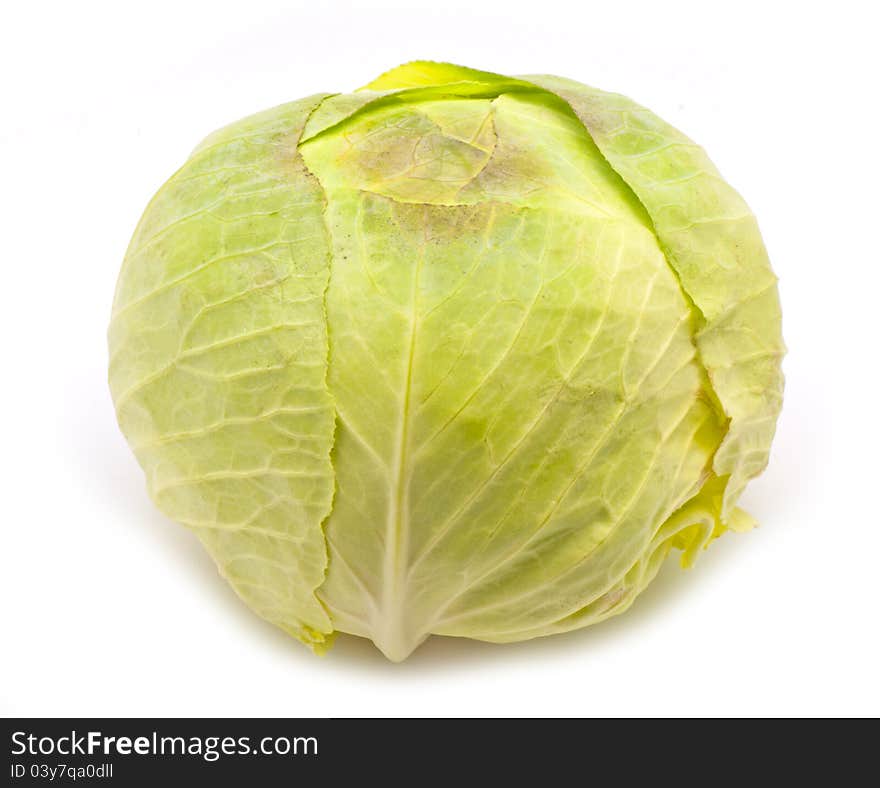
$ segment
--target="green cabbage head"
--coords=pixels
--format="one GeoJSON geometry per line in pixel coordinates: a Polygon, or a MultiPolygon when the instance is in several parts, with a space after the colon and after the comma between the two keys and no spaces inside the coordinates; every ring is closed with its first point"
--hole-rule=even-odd
{"type": "Polygon", "coordinates": [[[241,120],[209,136],[153,198],[135,232],[119,277],[109,334],[111,387],[119,422],[146,474],[149,492],[162,512],[195,531],[231,585],[254,612],[321,652],[337,630],[369,638],[392,660],[403,660],[431,633],[505,643],[584,627],[626,610],[675,547],[687,566],[715,536],[754,524],[735,504],[747,482],[765,467],[782,397],[780,311],[776,285],[754,216],[697,144],[628,98],[553,76],[507,77],[446,64],[417,61],[394,69],[354,93],[314,95],[241,120]]]}

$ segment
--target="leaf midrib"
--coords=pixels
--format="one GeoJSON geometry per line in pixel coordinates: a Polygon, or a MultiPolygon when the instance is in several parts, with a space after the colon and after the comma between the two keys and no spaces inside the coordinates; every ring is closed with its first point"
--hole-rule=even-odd
{"type": "Polygon", "coordinates": [[[407,354],[403,404],[399,415],[397,449],[392,469],[394,488],[390,503],[386,528],[383,581],[379,627],[383,630],[382,640],[397,642],[403,637],[403,605],[406,595],[407,578],[405,557],[407,552],[409,532],[409,487],[410,419],[413,367],[419,326],[418,313],[418,298],[421,271],[425,254],[425,246],[423,242],[417,259],[410,292],[410,334],[407,354]]]}

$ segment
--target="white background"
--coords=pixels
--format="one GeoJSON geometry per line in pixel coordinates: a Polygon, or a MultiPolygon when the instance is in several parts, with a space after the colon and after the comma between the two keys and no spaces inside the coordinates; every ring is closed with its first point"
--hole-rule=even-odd
{"type": "Polygon", "coordinates": [[[0,713],[21,715],[824,715],[880,713],[877,576],[880,571],[878,345],[880,247],[876,27],[868,21],[870,3],[676,2],[404,2],[383,7],[337,2],[269,3],[252,0],[160,3],[21,3],[0,20],[0,146],[2,381],[0,389],[2,503],[0,713]],[[117,429],[107,388],[105,333],[116,274],[136,221],[150,196],[207,132],[240,116],[315,92],[352,90],[396,64],[417,58],[448,60],[503,73],[556,73],[634,97],[702,143],[758,215],[781,285],[786,343],[786,401],[769,470],[747,490],[744,502],[763,526],[750,534],[723,537],[686,573],[672,562],[627,615],[582,632],[505,647],[434,638],[403,665],[389,664],[366,642],[343,636],[322,660],[248,612],[219,577],[193,535],[160,516],[148,501],[140,471],[117,429]]]}

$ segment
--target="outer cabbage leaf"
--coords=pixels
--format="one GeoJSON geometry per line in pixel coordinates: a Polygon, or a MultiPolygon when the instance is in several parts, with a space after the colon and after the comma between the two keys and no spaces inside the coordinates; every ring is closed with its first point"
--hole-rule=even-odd
{"type": "Polygon", "coordinates": [[[334,408],[325,382],[328,350],[323,300],[328,278],[329,244],[323,220],[324,201],[320,186],[303,166],[297,145],[304,123],[324,96],[314,96],[243,120],[210,136],[152,200],[133,237],[119,279],[110,330],[110,383],[120,425],[146,474],[150,496],[169,517],[194,529],[236,591],[258,614],[320,650],[334,626],[313,592],[323,582],[327,560],[321,524],[331,508],[334,476],[329,457],[333,439],[334,408]]]}
{"type": "Polygon", "coordinates": [[[508,641],[583,625],[624,608],[656,569],[656,557],[689,527],[683,546],[705,542],[716,524],[703,502],[675,515],[702,490],[725,429],[692,341],[693,313],[653,234],[646,215],[564,103],[542,90],[498,85],[498,95],[476,98],[469,82],[444,84],[440,103],[417,88],[362,106],[301,144],[304,160],[326,189],[333,254],[327,301],[331,354],[329,383],[339,415],[334,456],[338,492],[326,529],[330,550],[329,576],[319,592],[339,629],[370,637],[393,659],[402,659],[430,632],[508,641]]]}

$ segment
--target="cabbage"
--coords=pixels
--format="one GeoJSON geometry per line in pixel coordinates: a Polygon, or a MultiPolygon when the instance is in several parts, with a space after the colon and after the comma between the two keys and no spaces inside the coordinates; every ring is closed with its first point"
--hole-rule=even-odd
{"type": "Polygon", "coordinates": [[[120,273],[109,334],[110,384],[120,425],[146,475],[150,496],[165,514],[195,531],[230,584],[255,612],[321,653],[337,630],[369,638],[392,660],[403,660],[431,633],[505,643],[572,630],[623,612],[653,578],[672,547],[681,551],[684,566],[722,532],[748,530],[754,521],[735,504],[747,482],[764,469],[782,398],[780,312],[776,285],[754,216],[697,145],[651,113],[624,97],[550,75],[510,78],[446,64],[418,62],[396,68],[355,93],[311,96],[244,119],[209,136],[151,201],[136,230],[120,273]]]}

